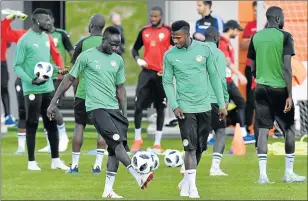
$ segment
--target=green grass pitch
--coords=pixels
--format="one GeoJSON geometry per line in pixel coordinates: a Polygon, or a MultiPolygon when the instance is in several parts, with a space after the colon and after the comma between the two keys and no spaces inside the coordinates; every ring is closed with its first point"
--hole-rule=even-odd
{"type": "MultiPolygon", "coordinates": [[[[95,156],[86,153],[96,147],[96,134],[93,127],[89,127],[86,134],[80,158],[79,175],[67,175],[62,170],[50,170],[50,156],[47,154],[36,153],[36,159],[42,169],[42,172],[33,172],[27,171],[27,155],[19,156],[13,155],[17,147],[16,128],[11,128],[8,134],[2,138],[2,154],[1,158],[2,170],[2,200],[96,200],[100,200],[104,189],[106,162],[107,156],[104,157],[103,168],[103,175],[91,175],[91,168],[95,160],[95,156]]],[[[247,145],[247,154],[243,156],[224,155],[221,165],[222,170],[230,175],[227,177],[209,177],[209,171],[211,160],[212,146],[209,146],[209,150],[205,153],[197,170],[197,186],[202,200],[291,200],[307,200],[307,183],[291,184],[286,184],[282,182],[284,170],[284,156],[269,156],[268,165],[268,177],[276,184],[266,185],[255,184],[258,178],[258,166],[257,159],[253,145],[247,145]]],[[[138,188],[134,180],[121,164],[116,180],[114,188],[115,192],[127,199],[132,200],[182,200],[176,187],[182,177],[179,173],[179,168],[169,168],[164,165],[162,156],[160,159],[160,167],[155,173],[155,178],[144,191],[138,188]]],[[[307,176],[307,156],[296,156],[295,161],[295,171],[300,174],[307,176]]],[[[164,148],[182,150],[181,140],[177,139],[164,139],[162,143],[164,148]]],[[[41,126],[37,135],[36,150],[40,149],[46,144],[44,135],[41,126]]],[[[71,144],[66,152],[61,154],[61,159],[65,161],[67,165],[71,162],[71,144]]],[[[144,134],[144,148],[151,146],[154,141],[146,139],[144,134]]],[[[67,123],[68,131],[69,135],[72,135],[73,123],[67,123]]],[[[230,150],[231,139],[228,139],[225,153],[230,150]]],[[[130,144],[133,138],[133,133],[129,132],[130,144]]]]}

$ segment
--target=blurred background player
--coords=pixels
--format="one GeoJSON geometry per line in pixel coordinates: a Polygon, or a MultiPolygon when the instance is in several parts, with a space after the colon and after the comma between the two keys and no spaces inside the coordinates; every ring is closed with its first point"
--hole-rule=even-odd
{"type": "Polygon", "coordinates": [[[197,3],[197,7],[198,15],[199,13],[202,17],[201,19],[197,21],[195,27],[196,31],[193,36],[195,40],[204,41],[204,34],[207,28],[211,27],[215,27],[221,34],[223,32],[224,24],[223,20],[219,17],[212,14],[212,9],[211,11],[213,1],[208,1],[198,0],[197,3]]]}
{"type": "Polygon", "coordinates": [[[236,20],[230,20],[226,22],[223,33],[220,38],[219,49],[225,54],[227,67],[226,71],[226,75],[228,91],[230,99],[233,101],[237,108],[237,122],[240,123],[241,131],[244,140],[246,144],[256,142],[253,136],[248,135],[245,126],[245,109],[246,105],[245,101],[238,88],[232,79],[232,73],[236,74],[241,84],[247,84],[247,80],[245,76],[237,69],[235,65],[235,61],[234,48],[233,48],[230,40],[238,36],[239,32],[243,30],[243,29],[236,20]]]}
{"type": "MultiPolygon", "coordinates": [[[[51,25],[49,30],[48,31],[52,38],[63,59],[64,63],[66,63],[66,50],[69,54],[71,58],[74,52],[74,48],[69,35],[65,30],[57,28],[54,25],[54,18],[53,13],[49,10],[48,10],[50,14],[49,13],[51,20],[51,25]]],[[[58,116],[57,114],[57,125],[59,133],[59,151],[62,152],[66,151],[68,144],[69,140],[67,134],[64,121],[63,122],[63,117],[61,112],[60,111],[58,116]]],[[[53,81],[55,88],[56,91],[61,81],[63,76],[61,75],[56,75],[53,77],[53,81]]],[[[39,150],[38,152],[50,152],[50,147],[48,139],[47,132],[45,132],[46,136],[47,146],[39,150]]],[[[58,109],[61,105],[61,101],[63,97],[63,95],[59,100],[58,105],[58,109]]]]}
{"type": "Polygon", "coordinates": [[[214,63],[212,55],[213,49],[207,44],[190,39],[190,27],[188,22],[181,20],[173,23],[171,27],[172,33],[172,38],[176,47],[174,47],[165,53],[164,60],[163,85],[171,108],[174,112],[176,117],[178,118],[180,131],[185,154],[184,160],[185,166],[185,171],[183,179],[178,186],[181,190],[180,196],[195,198],[200,198],[196,185],[196,168],[200,161],[202,154],[207,148],[207,141],[209,133],[211,120],[211,102],[207,89],[212,86],[219,105],[219,114],[220,118],[224,118],[227,114],[221,82],[218,71],[214,63]],[[176,88],[174,88],[174,77],[176,80],[176,88]]]}
{"type": "MultiPolygon", "coordinates": [[[[250,132],[249,128],[252,124],[254,115],[255,106],[254,101],[255,101],[254,96],[255,81],[252,75],[251,68],[250,59],[247,58],[246,62],[245,75],[247,79],[246,90],[246,100],[245,119],[245,123],[247,132],[250,132]]],[[[251,37],[256,33],[257,29],[256,15],[257,11],[257,1],[254,1],[252,5],[253,5],[254,13],[254,20],[247,23],[243,32],[243,37],[240,42],[240,48],[247,51],[251,40],[251,37]]]]}
{"type": "Polygon", "coordinates": [[[125,37],[123,31],[123,27],[121,23],[123,22],[121,22],[122,20],[120,14],[116,13],[112,13],[110,16],[110,18],[111,22],[114,27],[118,28],[121,34],[121,44],[117,50],[116,52],[120,55],[122,56],[122,55],[125,51],[125,37]]]}
{"type": "Polygon", "coordinates": [[[139,33],[132,50],[132,54],[137,63],[142,69],[139,76],[136,92],[134,121],[135,125],[135,139],[131,151],[135,152],[139,150],[143,143],[141,133],[141,129],[142,113],[143,109],[147,109],[153,101],[157,114],[155,139],[153,149],[155,152],[162,153],[161,143],[162,131],[164,124],[166,102],[166,98],[162,83],[161,73],[163,68],[163,56],[173,43],[171,38],[170,27],[164,24],[162,19],[163,15],[162,9],[159,7],[152,7],[150,14],[150,20],[151,24],[143,28],[139,33]],[[142,47],[144,45],[144,57],[141,59],[138,52],[142,47]]]}
{"type": "Polygon", "coordinates": [[[256,120],[259,127],[257,147],[258,159],[260,175],[258,183],[262,184],[271,183],[268,178],[266,169],[267,165],[268,136],[269,131],[272,127],[275,119],[285,137],[285,165],[284,182],[292,183],[295,182],[304,182],[306,177],[295,174],[293,170],[294,164],[295,141],[294,110],[294,104],[292,98],[292,76],[291,57],[295,55],[293,36],[287,32],[282,30],[284,26],[284,14],[281,8],[272,5],[266,12],[266,16],[268,23],[266,28],[257,32],[252,38],[249,46],[248,57],[251,61],[251,67],[253,74],[256,78],[257,86],[255,90],[256,110],[256,120]]]}
{"type": "MultiPolygon", "coordinates": [[[[123,164],[136,180],[141,189],[147,187],[148,182],[152,180],[153,176],[152,172],[141,175],[131,166],[131,160],[127,153],[128,149],[127,138],[128,123],[127,116],[127,103],[126,92],[124,84],[125,80],[124,62],[121,56],[115,53],[121,42],[120,31],[115,27],[111,26],[106,28],[103,34],[103,39],[101,43],[98,47],[89,49],[81,54],[77,59],[68,76],[60,84],[59,89],[67,89],[72,83],[82,73],[86,83],[85,87],[87,91],[86,98],[86,110],[93,120],[94,125],[98,133],[102,134],[108,145],[108,151],[109,155],[107,165],[105,188],[102,197],[105,198],[124,198],[116,194],[113,190],[113,186],[120,162],[123,164]]],[[[48,116],[54,117],[55,104],[48,108],[48,116]]],[[[62,91],[58,90],[52,102],[56,102],[62,91]]]]}
{"type": "MultiPolygon", "coordinates": [[[[33,74],[35,65],[39,62],[51,62],[51,54],[50,47],[55,46],[51,37],[43,31],[48,31],[51,24],[51,21],[48,10],[39,8],[32,13],[32,26],[17,43],[14,59],[14,71],[21,79],[25,98],[26,118],[26,138],[28,153],[28,170],[41,170],[35,160],[35,147],[36,133],[40,116],[42,117],[45,129],[47,130],[51,148],[51,155],[52,159],[51,164],[51,169],[61,169],[65,170],[70,169],[59,159],[59,142],[57,126],[57,121],[49,120],[46,115],[47,109],[53,96],[54,91],[54,87],[51,79],[45,80],[41,80],[33,74]]],[[[62,59],[58,66],[62,68],[65,66],[62,59]]],[[[55,74],[59,70],[54,66],[55,74]]],[[[60,55],[59,51],[56,53],[60,55]]]]}
{"type": "MultiPolygon", "coordinates": [[[[75,96],[74,110],[75,120],[75,124],[74,133],[72,141],[72,163],[69,170],[66,172],[70,174],[79,173],[79,162],[80,152],[83,141],[84,130],[87,124],[93,124],[93,123],[86,113],[86,92],[85,79],[83,73],[74,81],[77,81],[74,89],[77,89],[75,96]]],[[[74,65],[79,55],[87,50],[98,46],[101,42],[103,37],[102,35],[102,31],[105,25],[105,17],[99,14],[94,14],[90,19],[88,24],[89,36],[79,41],[76,45],[74,53],[72,57],[71,63],[74,65]]],[[[105,149],[105,142],[101,135],[98,134],[97,143],[96,156],[96,160],[92,169],[92,173],[96,174],[100,174],[102,169],[102,165],[105,149]]],[[[59,88],[53,99],[58,100],[70,86],[66,83],[69,81],[68,77],[63,80],[65,88],[59,88]]],[[[56,102],[51,102],[51,107],[55,107],[56,102]]]]}

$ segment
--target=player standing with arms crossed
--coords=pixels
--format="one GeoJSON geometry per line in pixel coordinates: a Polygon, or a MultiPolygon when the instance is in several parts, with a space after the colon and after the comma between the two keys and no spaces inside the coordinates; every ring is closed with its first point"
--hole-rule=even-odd
{"type": "Polygon", "coordinates": [[[212,86],[218,101],[220,119],[224,119],[227,113],[225,105],[219,72],[213,60],[213,52],[211,47],[205,43],[192,40],[189,33],[190,27],[188,22],[181,20],[173,23],[171,27],[172,34],[172,38],[176,47],[174,47],[165,53],[164,60],[163,85],[170,105],[179,121],[181,136],[185,152],[185,159],[184,157],[185,169],[184,177],[179,185],[181,189],[181,196],[188,196],[191,198],[200,198],[198,192],[196,185],[196,168],[200,161],[202,154],[207,148],[207,140],[209,133],[211,118],[211,103],[208,88],[212,86]],[[173,81],[174,77],[176,80],[176,92],[173,81]]]}
{"type": "Polygon", "coordinates": [[[48,117],[54,118],[55,103],[63,91],[67,90],[74,80],[82,73],[85,81],[86,95],[86,108],[88,115],[92,117],[94,125],[97,130],[104,138],[108,146],[108,151],[109,155],[107,165],[105,188],[102,197],[107,198],[123,198],[113,191],[113,186],[120,161],[134,177],[141,188],[144,189],[153,177],[153,172],[147,174],[141,175],[135,171],[131,164],[131,160],[126,152],[129,150],[127,143],[127,132],[129,123],[127,119],[127,105],[126,92],[124,84],[125,80],[124,62],[121,56],[115,53],[121,42],[120,31],[115,27],[111,26],[106,28],[103,34],[102,44],[95,48],[92,48],[82,53],[77,59],[68,76],[68,79],[64,79],[61,83],[56,93],[48,110],[48,117]]]}
{"type": "Polygon", "coordinates": [[[150,106],[153,100],[157,114],[156,127],[155,140],[153,148],[155,152],[162,153],[161,145],[162,131],[164,124],[164,120],[165,116],[164,112],[166,105],[166,98],[162,83],[161,75],[163,64],[163,56],[173,43],[171,38],[170,27],[164,24],[162,20],[163,13],[161,7],[152,7],[150,17],[151,25],[147,26],[140,31],[133,47],[132,54],[134,58],[142,69],[139,76],[136,92],[134,121],[135,125],[135,139],[131,151],[135,152],[139,150],[143,143],[141,135],[142,111],[150,106]],[[143,45],[145,49],[143,59],[139,58],[139,52],[143,45]]]}
{"type": "MultiPolygon", "coordinates": [[[[59,142],[57,126],[57,122],[53,120],[51,122],[46,115],[47,110],[53,95],[54,87],[51,79],[45,80],[41,80],[34,75],[34,67],[39,62],[50,62],[51,60],[50,46],[54,44],[51,37],[43,31],[47,31],[51,23],[48,11],[45,9],[37,8],[32,15],[32,20],[33,24],[32,28],[25,33],[22,38],[18,41],[14,57],[14,71],[21,79],[25,98],[26,118],[26,137],[28,152],[28,170],[41,170],[38,166],[35,160],[35,145],[36,133],[39,121],[39,117],[41,116],[43,120],[44,126],[47,131],[51,147],[51,156],[52,158],[51,169],[60,169],[67,170],[69,168],[63,164],[59,157],[59,142]]],[[[62,62],[62,68],[64,65],[62,60],[62,62]]],[[[55,67],[55,71],[57,71],[56,66],[55,67]]]]}
{"type": "Polygon", "coordinates": [[[286,152],[284,182],[304,182],[307,177],[298,175],[293,172],[294,161],[295,143],[294,110],[294,106],[292,98],[292,78],[291,57],[295,55],[294,48],[294,42],[291,34],[282,30],[284,26],[284,14],[281,8],[275,6],[268,8],[266,14],[268,24],[267,28],[261,30],[254,34],[249,45],[248,58],[251,59],[251,66],[253,74],[256,78],[257,86],[255,90],[256,110],[256,120],[258,125],[259,133],[257,147],[260,175],[258,183],[262,184],[271,183],[268,178],[266,170],[267,162],[267,150],[269,129],[273,127],[274,119],[277,122],[285,137],[285,154],[286,152]]]}

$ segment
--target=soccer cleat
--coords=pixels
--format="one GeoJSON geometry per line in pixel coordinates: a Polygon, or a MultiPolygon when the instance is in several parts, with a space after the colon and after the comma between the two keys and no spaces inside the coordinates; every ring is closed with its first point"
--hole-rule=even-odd
{"type": "Polygon", "coordinates": [[[147,188],[148,183],[153,179],[154,175],[154,174],[155,173],[151,172],[146,174],[140,175],[141,177],[141,189],[144,190],[144,188],[147,188]]]}
{"type": "Polygon", "coordinates": [[[11,115],[9,115],[5,117],[4,125],[8,127],[12,127],[16,126],[16,122],[13,116],[11,115]]]}
{"type": "Polygon", "coordinates": [[[163,153],[164,151],[161,147],[160,145],[153,145],[153,147],[152,148],[155,153],[163,153]]]}
{"type": "Polygon", "coordinates": [[[182,164],[180,171],[180,174],[184,175],[185,171],[185,166],[183,162],[183,166],[182,164]]]}
{"type": "Polygon", "coordinates": [[[33,171],[40,171],[41,170],[38,166],[37,162],[35,161],[28,161],[28,170],[33,171]]]}
{"type": "Polygon", "coordinates": [[[189,192],[190,190],[189,194],[189,198],[193,198],[196,199],[200,198],[199,193],[198,195],[198,190],[196,189],[190,189],[189,192]]]}
{"type": "Polygon", "coordinates": [[[98,166],[96,166],[95,170],[93,166],[92,170],[92,174],[101,174],[102,172],[100,167],[98,166]]]}
{"type": "Polygon", "coordinates": [[[272,184],[275,182],[270,182],[267,176],[265,175],[261,175],[259,178],[258,182],[256,183],[263,184],[272,184]]]}
{"type": "Polygon", "coordinates": [[[38,151],[38,152],[43,153],[50,153],[51,152],[50,147],[48,144],[47,146],[39,150],[38,151]]]}
{"type": "Polygon", "coordinates": [[[135,152],[139,151],[143,143],[143,142],[142,138],[141,140],[134,140],[131,150],[131,152],[135,153],[135,152]]]}
{"type": "Polygon", "coordinates": [[[18,147],[17,152],[16,150],[15,155],[21,155],[25,154],[25,149],[20,147],[18,147]]]}
{"type": "Polygon", "coordinates": [[[305,176],[301,176],[294,173],[295,172],[291,173],[287,173],[286,171],[284,178],[284,182],[289,183],[299,183],[304,182],[306,181],[306,177],[305,176]]]}
{"type": "Polygon", "coordinates": [[[225,173],[220,169],[212,169],[211,167],[210,172],[210,176],[227,176],[229,175],[225,173]]]}
{"type": "Polygon", "coordinates": [[[77,165],[72,169],[70,164],[69,170],[66,171],[67,174],[78,174],[79,172],[78,166],[77,165]]]}
{"type": "Polygon", "coordinates": [[[124,197],[117,194],[112,190],[110,193],[106,193],[104,192],[102,196],[102,198],[107,198],[116,199],[120,199],[124,197]]]}
{"type": "Polygon", "coordinates": [[[65,152],[67,149],[69,141],[69,139],[65,138],[63,138],[59,140],[59,152],[65,152]]]}
{"type": "Polygon", "coordinates": [[[210,145],[214,145],[214,141],[215,143],[214,138],[213,136],[210,140],[208,140],[207,144],[210,145]]]}
{"type": "Polygon", "coordinates": [[[187,182],[183,182],[181,181],[178,185],[177,187],[180,192],[180,196],[183,197],[189,197],[189,186],[187,182]]]}
{"type": "Polygon", "coordinates": [[[51,168],[52,169],[58,169],[65,170],[69,170],[70,168],[64,164],[64,162],[59,159],[60,160],[54,161],[52,159],[51,168]]]}
{"type": "Polygon", "coordinates": [[[244,144],[251,144],[256,142],[255,137],[253,136],[248,135],[244,137],[243,136],[244,144]]]}

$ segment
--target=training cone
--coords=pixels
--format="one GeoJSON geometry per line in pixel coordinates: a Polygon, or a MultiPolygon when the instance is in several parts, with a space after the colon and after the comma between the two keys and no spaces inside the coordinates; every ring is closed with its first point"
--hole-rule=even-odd
{"type": "Polygon", "coordinates": [[[246,146],[245,146],[243,138],[241,132],[240,128],[240,124],[238,123],[237,122],[235,129],[234,135],[232,143],[232,154],[235,155],[245,155],[246,151],[246,146]]]}

